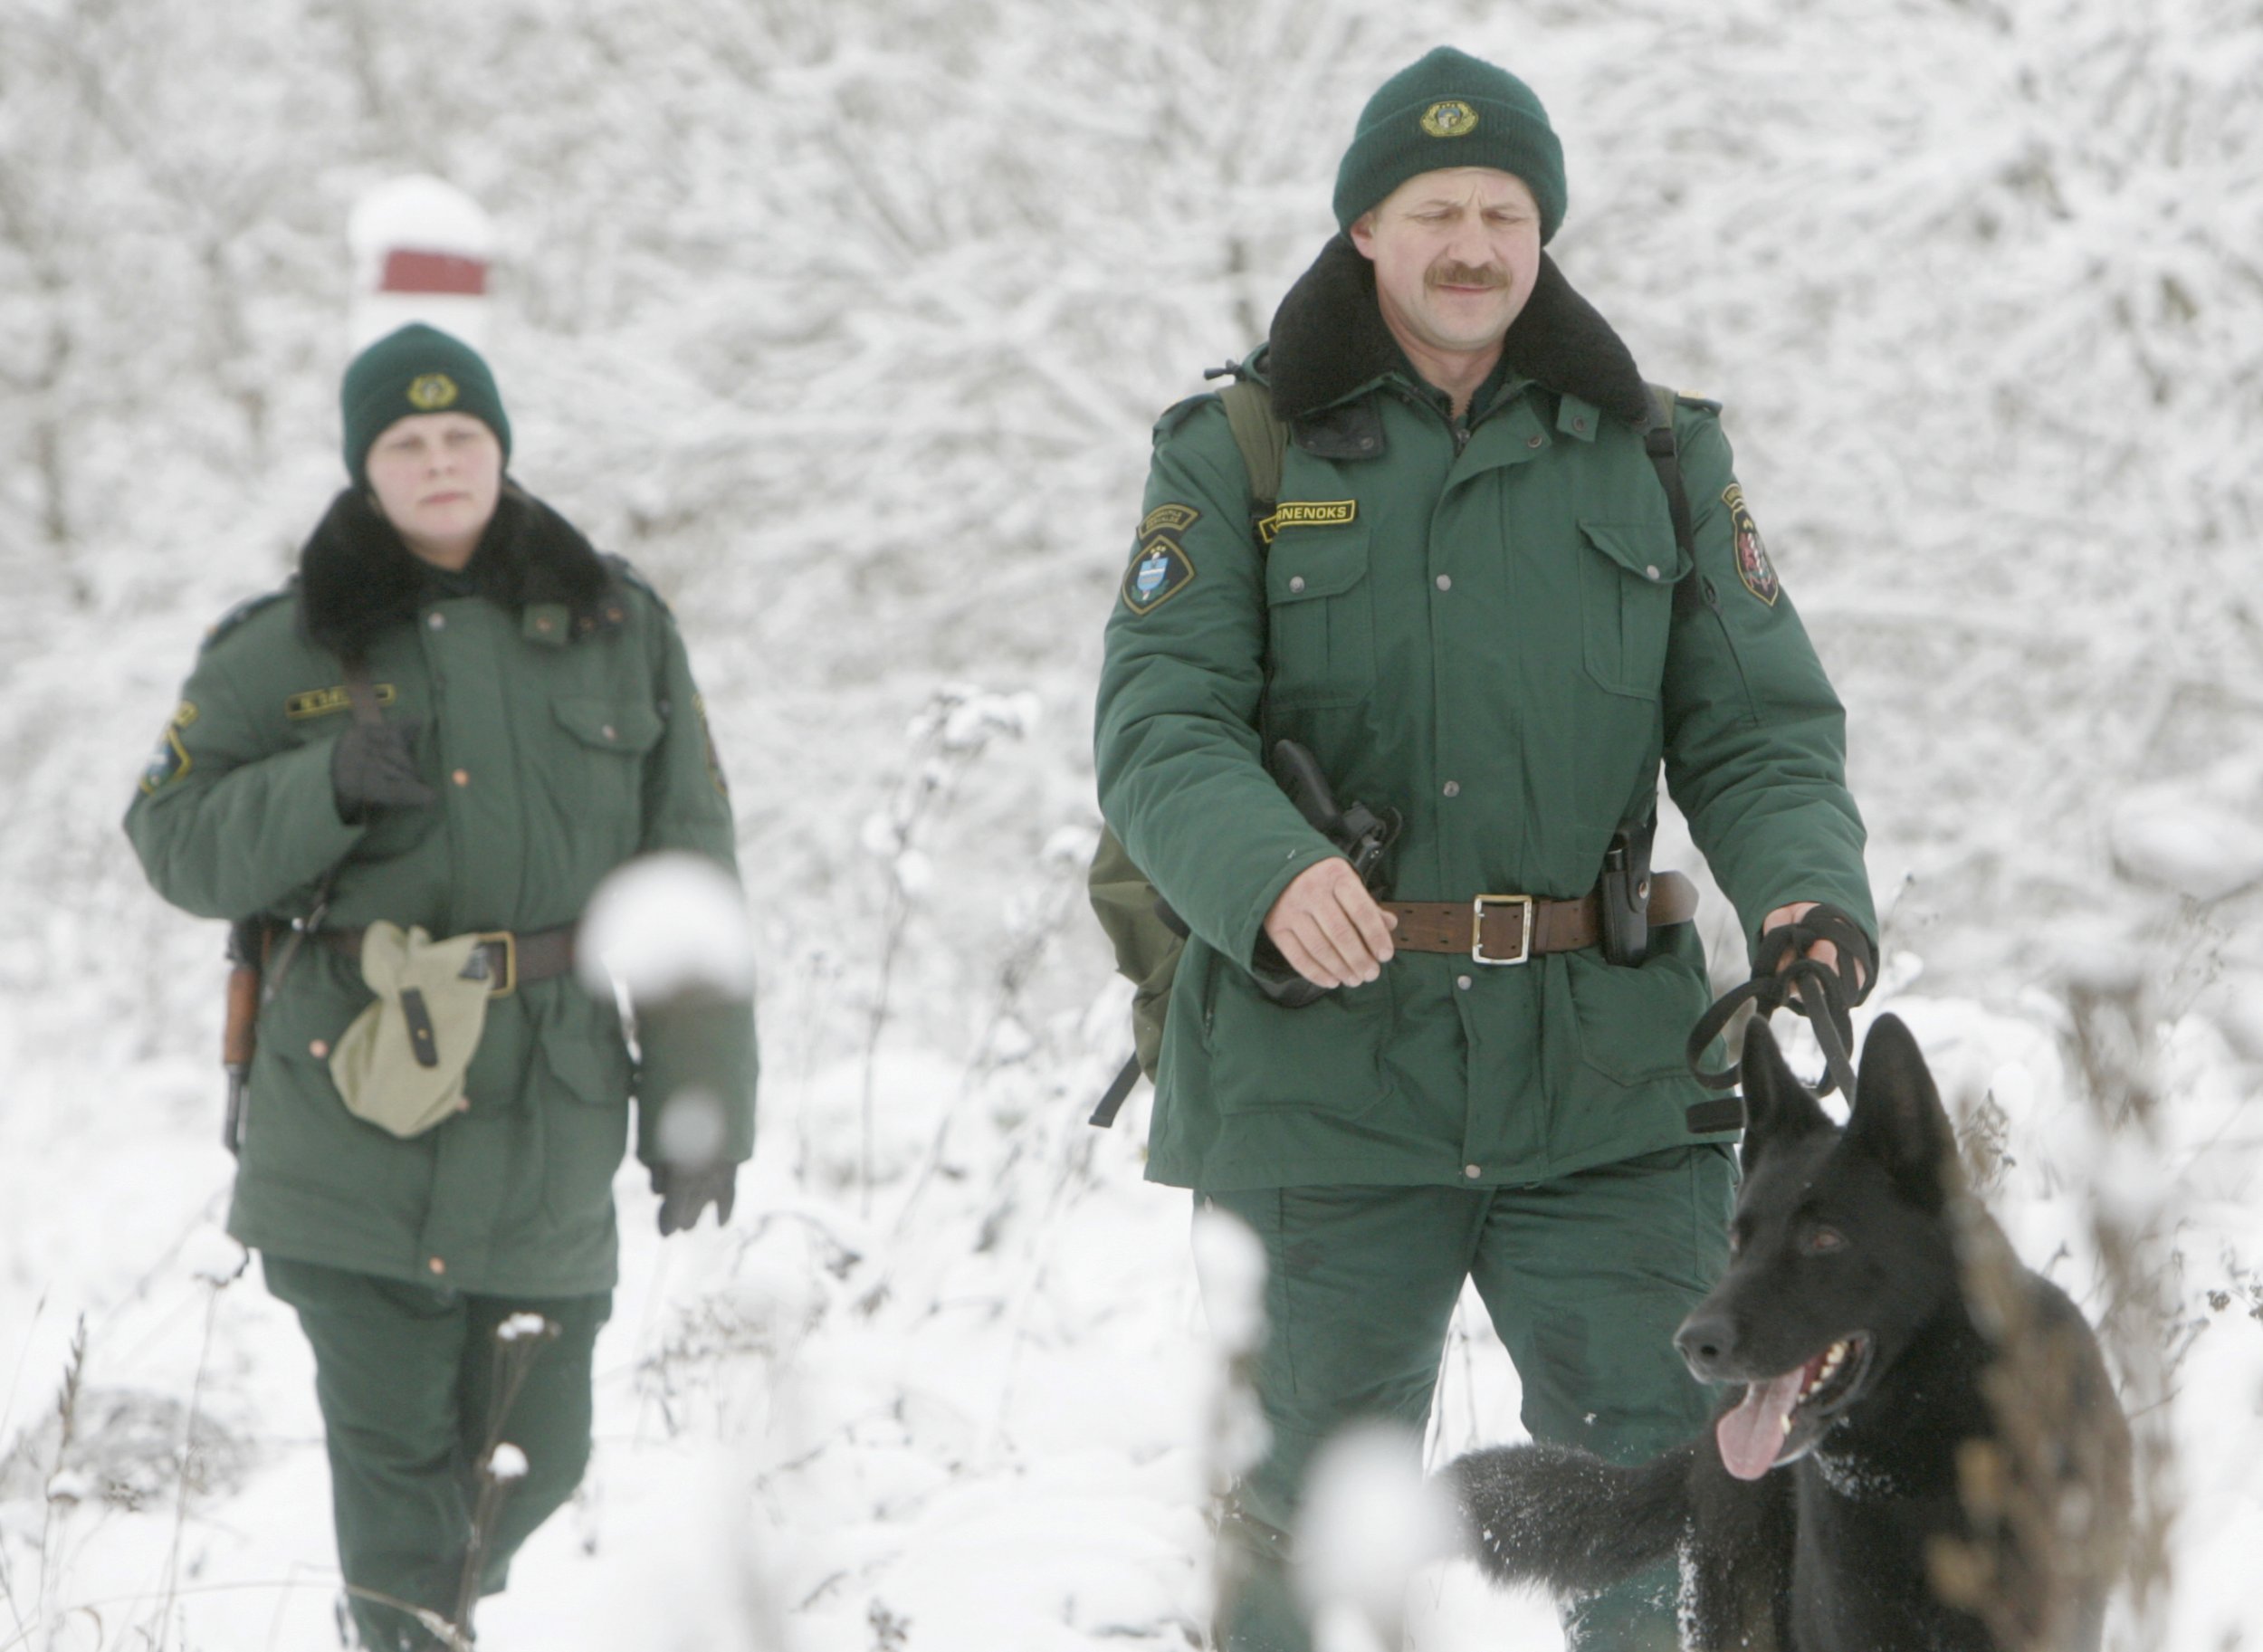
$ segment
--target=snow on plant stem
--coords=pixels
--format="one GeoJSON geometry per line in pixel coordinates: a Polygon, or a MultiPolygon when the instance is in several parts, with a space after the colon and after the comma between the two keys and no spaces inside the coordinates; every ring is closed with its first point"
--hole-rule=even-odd
{"type": "Polygon", "coordinates": [[[606,878],[591,900],[578,942],[577,968],[586,988],[602,998],[611,998],[614,981],[625,985],[633,1001],[645,1005],[691,994],[743,1000],[755,989],[752,942],[745,900],[737,880],[715,862],[692,853],[668,852],[631,860],[606,878]]]}
{"type": "Polygon", "coordinates": [[[1449,1502],[1420,1471],[1420,1440],[1410,1431],[1385,1424],[1349,1428],[1325,1444],[1313,1463],[1294,1542],[1296,1590],[1313,1614],[1319,1652],[1361,1652],[1399,1645],[1407,1585],[1419,1568],[1455,1552],[1456,1514],[1449,1502]]]}

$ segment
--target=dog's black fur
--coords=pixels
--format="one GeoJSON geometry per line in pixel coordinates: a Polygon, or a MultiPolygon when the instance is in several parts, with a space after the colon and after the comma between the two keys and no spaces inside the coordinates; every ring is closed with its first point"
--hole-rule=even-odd
{"type": "Polygon", "coordinates": [[[2127,1523],[2129,1434],[2092,1332],[2062,1291],[2017,1264],[1996,1227],[1964,1192],[1950,1123],[1913,1037],[1897,1017],[1881,1017],[1867,1037],[1848,1125],[1838,1128],[1790,1072],[1762,1023],[1747,1032],[1743,1065],[1748,1118],[1729,1272],[1682,1326],[1676,1343],[1700,1379],[1746,1385],[1710,1432],[1641,1466],[1618,1467],[1564,1446],[1529,1445],[1473,1452],[1445,1471],[1463,1509],[1471,1552],[1496,1580],[1585,1594],[1672,1557],[1682,1566],[1681,1634],[1692,1652],[2096,1652],[2127,1523]]]}

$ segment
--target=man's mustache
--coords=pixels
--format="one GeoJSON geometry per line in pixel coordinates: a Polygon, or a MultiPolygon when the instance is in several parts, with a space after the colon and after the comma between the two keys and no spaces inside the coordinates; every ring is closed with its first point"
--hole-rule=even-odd
{"type": "Polygon", "coordinates": [[[1507,272],[1498,265],[1469,266],[1453,262],[1433,266],[1426,274],[1426,285],[1432,288],[1447,285],[1485,288],[1504,288],[1508,283],[1507,272]]]}

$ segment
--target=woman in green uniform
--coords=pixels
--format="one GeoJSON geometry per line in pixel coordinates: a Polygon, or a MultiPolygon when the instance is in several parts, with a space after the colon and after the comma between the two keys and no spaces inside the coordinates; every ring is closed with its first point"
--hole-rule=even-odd
{"type": "Polygon", "coordinates": [[[473,1597],[501,1589],[516,1547],[573,1492],[590,1451],[591,1352],[616,1275],[613,1181],[631,1132],[660,1195],[663,1233],[731,1209],[736,1168],[751,1151],[755,1051],[751,1007],[696,1027],[645,1027],[634,1062],[617,1014],[575,979],[573,927],[600,879],[634,855],[690,850],[735,872],[731,808],[674,620],[652,589],[508,475],[511,430],[489,365],[456,338],[415,324],[370,345],[347,369],[341,396],[348,486],[329,506],[284,589],[243,606],[210,632],[125,822],[155,888],[186,912],[242,924],[265,971],[228,1229],[261,1255],[270,1290],[297,1311],[315,1356],[352,1627],[369,1647],[434,1647],[434,1618],[465,1627],[473,1597]]]}

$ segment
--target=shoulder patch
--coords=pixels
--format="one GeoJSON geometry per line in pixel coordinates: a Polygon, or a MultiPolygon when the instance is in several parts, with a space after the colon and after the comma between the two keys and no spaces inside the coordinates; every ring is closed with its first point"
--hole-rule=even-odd
{"type": "Polygon", "coordinates": [[[1741,581],[1752,595],[1768,606],[1773,607],[1781,589],[1780,582],[1738,483],[1731,482],[1722,495],[1723,503],[1730,511],[1737,569],[1741,581]]]}
{"type": "Polygon", "coordinates": [[[1174,533],[1159,531],[1141,537],[1124,578],[1121,592],[1124,605],[1132,614],[1144,616],[1192,583],[1197,570],[1174,533]]]}
{"type": "Polygon", "coordinates": [[[1201,392],[1181,400],[1166,410],[1156,421],[1152,433],[1153,440],[1159,443],[1171,435],[1196,411],[1205,404],[1216,403],[1220,399],[1217,392],[1201,392]]]}
{"type": "Polygon", "coordinates": [[[140,779],[140,790],[147,795],[187,774],[194,764],[180,737],[181,731],[197,721],[198,710],[193,702],[181,701],[148,760],[140,779]]]}
{"type": "Polygon", "coordinates": [[[199,646],[199,652],[208,649],[256,614],[291,595],[295,583],[295,577],[293,581],[278,589],[255,596],[236,604],[208,628],[199,646]]]}

